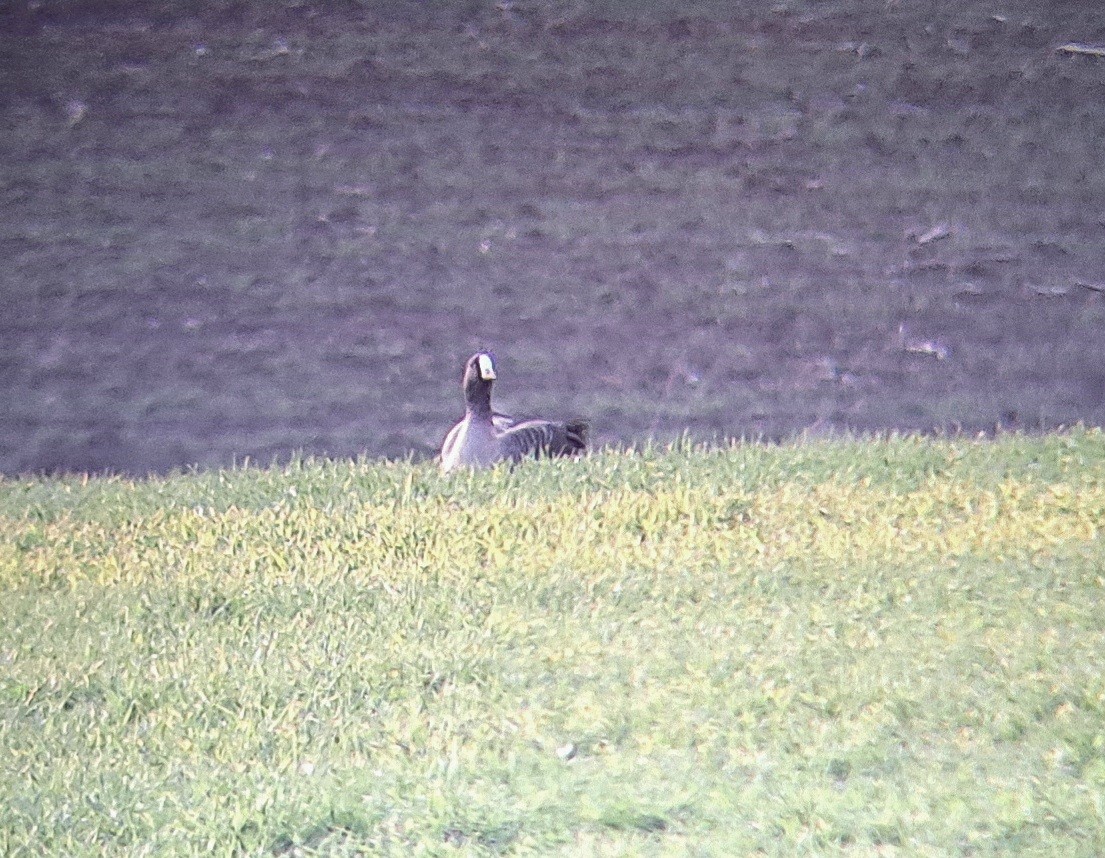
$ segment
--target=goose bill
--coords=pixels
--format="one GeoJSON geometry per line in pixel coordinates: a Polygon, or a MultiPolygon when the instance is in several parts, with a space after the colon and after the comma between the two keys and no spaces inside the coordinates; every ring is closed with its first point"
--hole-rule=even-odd
{"type": "Polygon", "coordinates": [[[481,354],[477,359],[480,376],[483,381],[491,381],[497,379],[492,360],[489,355],[481,354]]]}

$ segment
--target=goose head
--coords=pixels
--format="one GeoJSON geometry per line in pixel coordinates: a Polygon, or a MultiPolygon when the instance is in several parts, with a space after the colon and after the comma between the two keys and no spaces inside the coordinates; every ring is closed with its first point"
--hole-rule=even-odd
{"type": "Polygon", "coordinates": [[[474,355],[467,361],[463,378],[463,386],[466,404],[469,409],[484,410],[490,411],[490,397],[492,384],[496,377],[493,355],[486,352],[481,352],[474,355]]]}

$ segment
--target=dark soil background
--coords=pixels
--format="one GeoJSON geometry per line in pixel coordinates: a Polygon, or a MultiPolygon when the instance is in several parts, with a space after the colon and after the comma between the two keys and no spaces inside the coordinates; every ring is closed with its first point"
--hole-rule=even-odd
{"type": "Polygon", "coordinates": [[[501,364],[496,404],[505,410],[592,418],[599,443],[635,443],[649,437],[787,436],[800,431],[1029,431],[1105,418],[1105,60],[1058,50],[1064,43],[1105,44],[1105,20],[1098,3],[785,1],[769,3],[487,2],[211,2],[199,4],[21,1],[0,5],[0,472],[107,470],[133,473],[281,458],[297,450],[333,456],[429,456],[460,412],[461,363],[476,348],[494,348],[501,364]]]}

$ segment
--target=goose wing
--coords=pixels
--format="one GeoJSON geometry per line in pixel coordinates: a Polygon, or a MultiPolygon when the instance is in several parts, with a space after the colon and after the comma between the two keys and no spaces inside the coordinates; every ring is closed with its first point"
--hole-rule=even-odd
{"type": "Polygon", "coordinates": [[[584,451],[586,447],[588,424],[583,420],[574,420],[561,422],[537,419],[519,421],[497,435],[504,456],[515,462],[530,456],[539,458],[543,456],[549,457],[570,455],[584,451]]]}
{"type": "Polygon", "coordinates": [[[510,415],[500,412],[492,411],[492,422],[496,431],[503,432],[518,424],[520,420],[510,415]]]}

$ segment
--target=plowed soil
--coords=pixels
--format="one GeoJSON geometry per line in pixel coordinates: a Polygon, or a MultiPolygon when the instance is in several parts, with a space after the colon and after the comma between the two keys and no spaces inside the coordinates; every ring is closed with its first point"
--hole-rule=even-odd
{"type": "Polygon", "coordinates": [[[463,360],[477,348],[494,348],[501,366],[496,406],[517,412],[590,417],[599,443],[634,444],[650,437],[783,437],[806,431],[1033,431],[1105,417],[1105,59],[1067,45],[1105,45],[1105,19],[1093,4],[848,2],[707,3],[206,3],[191,15],[168,3],[20,3],[0,13],[0,296],[0,472],[107,470],[134,473],[282,458],[297,450],[333,456],[429,456],[461,410],[458,380],[463,360]]]}

